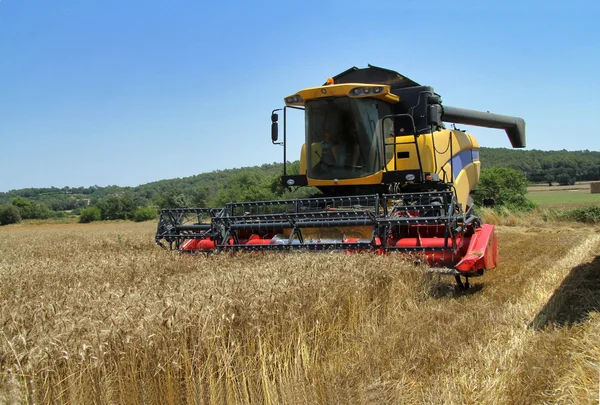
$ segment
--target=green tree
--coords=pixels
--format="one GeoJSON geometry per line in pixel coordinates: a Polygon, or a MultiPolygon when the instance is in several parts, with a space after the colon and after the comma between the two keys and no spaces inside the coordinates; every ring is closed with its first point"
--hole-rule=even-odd
{"type": "Polygon", "coordinates": [[[102,199],[96,204],[100,211],[102,220],[131,219],[132,219],[136,208],[134,201],[126,197],[116,196],[112,195],[102,199]]]}
{"type": "Polygon", "coordinates": [[[560,185],[571,185],[575,184],[575,178],[570,175],[566,172],[562,172],[556,176],[556,180],[559,184],[560,185]]]}
{"type": "Polygon", "coordinates": [[[198,187],[194,191],[190,199],[193,206],[194,207],[206,207],[209,194],[207,189],[198,187]]]}
{"type": "Polygon", "coordinates": [[[17,197],[12,200],[12,205],[18,209],[20,213],[21,218],[26,219],[31,219],[33,215],[34,208],[32,202],[27,199],[23,197],[17,197]]]}
{"type": "Polygon", "coordinates": [[[155,208],[151,207],[147,206],[149,207],[138,207],[135,212],[133,216],[133,220],[136,222],[141,222],[151,220],[156,218],[158,214],[155,208]]]}
{"type": "Polygon", "coordinates": [[[25,198],[21,197],[17,197],[12,200],[12,205],[16,207],[19,211],[22,219],[45,219],[50,218],[52,214],[49,208],[45,205],[41,203],[31,201],[25,198]]]}
{"type": "Polygon", "coordinates": [[[488,169],[482,170],[479,182],[474,193],[476,204],[482,205],[485,198],[492,198],[496,206],[507,206],[521,209],[532,208],[532,203],[526,197],[528,181],[524,174],[518,170],[504,167],[493,167],[488,169]]]}
{"type": "Polygon", "coordinates": [[[82,210],[79,219],[79,223],[88,223],[101,220],[101,212],[99,208],[94,206],[91,206],[86,208],[82,210]]]}
{"type": "Polygon", "coordinates": [[[21,222],[21,216],[19,211],[17,207],[10,205],[2,205],[0,208],[0,225],[6,225],[21,222]]]}
{"type": "Polygon", "coordinates": [[[273,179],[252,171],[245,171],[230,179],[226,187],[219,192],[215,206],[223,206],[230,202],[243,202],[252,201],[271,200],[277,198],[272,189],[273,179]]]}
{"type": "Polygon", "coordinates": [[[156,204],[160,209],[171,208],[183,208],[190,207],[193,205],[189,198],[181,190],[175,189],[170,189],[159,196],[156,200],[156,204]]]}

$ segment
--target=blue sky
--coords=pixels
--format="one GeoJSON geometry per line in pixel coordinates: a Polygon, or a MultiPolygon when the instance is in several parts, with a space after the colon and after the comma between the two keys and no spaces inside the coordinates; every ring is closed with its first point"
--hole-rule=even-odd
{"type": "MultiPolygon", "coordinates": [[[[282,148],[270,144],[270,111],[283,105],[283,98],[300,89],[322,84],[326,79],[352,66],[366,67],[367,63],[396,70],[420,83],[433,86],[447,105],[519,116],[527,121],[527,149],[600,150],[596,127],[599,106],[600,38],[600,2],[594,1],[377,1],[234,2],[91,0],[0,0],[0,191],[29,187],[110,185],[133,186],[156,180],[188,176],[208,171],[269,163],[282,160],[282,148]]],[[[482,147],[511,147],[503,131],[472,128],[482,147]]],[[[300,117],[292,117],[288,148],[288,160],[297,160],[303,139],[300,117]]]]}

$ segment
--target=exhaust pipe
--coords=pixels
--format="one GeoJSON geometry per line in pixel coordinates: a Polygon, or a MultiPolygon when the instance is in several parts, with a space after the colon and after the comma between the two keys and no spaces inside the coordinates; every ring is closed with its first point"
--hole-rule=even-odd
{"type": "Polygon", "coordinates": [[[448,106],[443,106],[442,121],[452,123],[499,129],[504,129],[510,141],[513,148],[524,148],[526,145],[525,130],[525,122],[522,118],[502,115],[448,106]]]}

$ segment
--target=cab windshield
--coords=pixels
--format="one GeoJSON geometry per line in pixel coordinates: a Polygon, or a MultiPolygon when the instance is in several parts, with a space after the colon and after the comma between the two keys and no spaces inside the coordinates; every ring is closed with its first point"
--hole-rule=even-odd
{"type": "Polygon", "coordinates": [[[381,136],[377,135],[379,118],[391,113],[391,106],[376,99],[339,97],[306,101],[306,125],[307,169],[309,178],[326,180],[333,179],[345,179],[363,177],[374,174],[382,168],[381,152],[382,142],[381,136]]]}

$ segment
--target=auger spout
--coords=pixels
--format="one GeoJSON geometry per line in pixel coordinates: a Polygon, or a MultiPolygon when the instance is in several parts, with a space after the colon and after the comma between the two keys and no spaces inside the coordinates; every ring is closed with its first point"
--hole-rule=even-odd
{"type": "Polygon", "coordinates": [[[442,120],[445,122],[477,126],[490,128],[501,129],[505,130],[513,148],[524,148],[526,145],[525,130],[525,122],[522,118],[472,110],[468,109],[460,108],[449,106],[443,106],[443,111],[442,120]]]}

